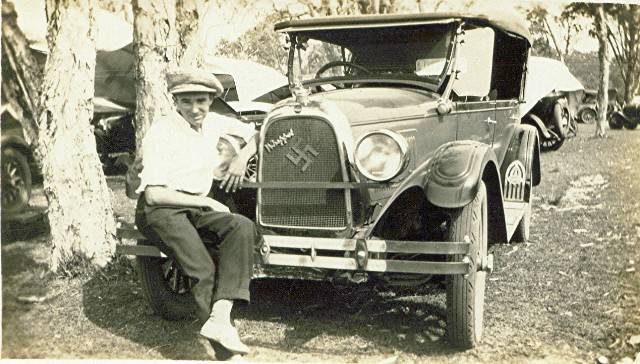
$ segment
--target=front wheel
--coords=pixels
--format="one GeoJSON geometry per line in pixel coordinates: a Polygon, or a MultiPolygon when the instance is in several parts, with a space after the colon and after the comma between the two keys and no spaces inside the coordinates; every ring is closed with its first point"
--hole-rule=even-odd
{"type": "MultiPolygon", "coordinates": [[[[168,320],[180,320],[187,319],[193,316],[195,312],[195,302],[190,291],[191,283],[188,277],[184,275],[182,270],[174,259],[167,257],[162,258],[145,256],[138,256],[139,276],[145,298],[155,313],[168,320]]],[[[139,241],[138,245],[144,245],[146,241],[139,241]]]]}
{"type": "Polygon", "coordinates": [[[590,107],[585,107],[585,108],[581,110],[578,114],[578,118],[582,123],[586,124],[590,124],[594,123],[597,117],[597,113],[595,109],[590,107]]]}
{"type": "MultiPolygon", "coordinates": [[[[474,348],[481,340],[483,332],[483,323],[486,271],[479,270],[482,264],[483,259],[487,259],[488,234],[487,215],[487,198],[485,185],[481,182],[476,197],[467,205],[453,211],[448,234],[448,240],[458,242],[468,240],[471,244],[469,255],[471,270],[468,275],[451,275],[447,280],[446,291],[447,313],[447,333],[448,339],[452,345],[464,349],[474,348]]],[[[466,257],[462,255],[455,255],[451,257],[455,261],[461,261],[466,257]]]]}

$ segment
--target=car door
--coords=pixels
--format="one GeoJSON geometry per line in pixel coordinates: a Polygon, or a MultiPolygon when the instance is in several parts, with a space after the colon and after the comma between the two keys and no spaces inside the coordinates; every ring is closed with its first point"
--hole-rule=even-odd
{"type": "Polygon", "coordinates": [[[457,130],[457,140],[472,140],[482,142],[491,145],[493,138],[496,123],[495,108],[495,101],[474,101],[470,102],[460,101],[455,103],[455,112],[457,116],[458,123],[457,130]]]}

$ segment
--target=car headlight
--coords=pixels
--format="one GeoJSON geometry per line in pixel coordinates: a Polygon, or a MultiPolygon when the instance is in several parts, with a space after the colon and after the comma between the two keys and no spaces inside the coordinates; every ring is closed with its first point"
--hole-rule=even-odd
{"type": "Polygon", "coordinates": [[[364,176],[371,180],[379,182],[387,181],[395,177],[402,171],[406,164],[407,160],[407,153],[408,145],[406,139],[401,135],[395,132],[388,130],[377,130],[364,135],[357,141],[354,155],[357,168],[364,176]]]}

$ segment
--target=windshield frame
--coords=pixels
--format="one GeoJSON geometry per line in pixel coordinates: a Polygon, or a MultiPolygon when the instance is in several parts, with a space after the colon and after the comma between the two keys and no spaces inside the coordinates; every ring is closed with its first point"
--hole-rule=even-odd
{"type": "MultiPolygon", "coordinates": [[[[430,82],[427,78],[421,79],[417,77],[409,77],[403,78],[396,75],[390,75],[386,77],[379,75],[372,77],[368,75],[354,76],[350,75],[325,77],[315,78],[302,81],[300,75],[296,75],[295,69],[296,53],[304,49],[303,43],[298,41],[299,38],[319,40],[326,43],[328,41],[310,37],[308,31],[293,31],[287,32],[287,41],[289,44],[289,50],[287,64],[287,77],[291,88],[302,85],[307,86],[316,86],[324,84],[351,84],[366,83],[389,84],[398,84],[422,88],[432,92],[436,92],[444,89],[443,84],[447,78],[447,75],[453,73],[451,69],[459,34],[458,30],[461,24],[461,19],[452,19],[444,25],[450,27],[451,37],[447,45],[445,57],[445,63],[435,82],[430,82]]],[[[421,24],[421,26],[427,27],[432,26],[443,26],[443,21],[435,21],[432,23],[421,24]]],[[[342,61],[347,61],[345,58],[345,47],[332,43],[341,48],[342,61]]],[[[393,27],[401,28],[402,26],[394,25],[393,27]]]]}

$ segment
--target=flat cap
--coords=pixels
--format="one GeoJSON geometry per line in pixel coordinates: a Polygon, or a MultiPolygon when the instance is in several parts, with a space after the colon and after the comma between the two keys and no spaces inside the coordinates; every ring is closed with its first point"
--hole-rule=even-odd
{"type": "Polygon", "coordinates": [[[169,92],[173,94],[192,92],[202,92],[213,93],[217,96],[221,94],[223,90],[223,87],[219,80],[212,74],[202,70],[193,68],[179,68],[167,72],[166,77],[169,92]]]}

